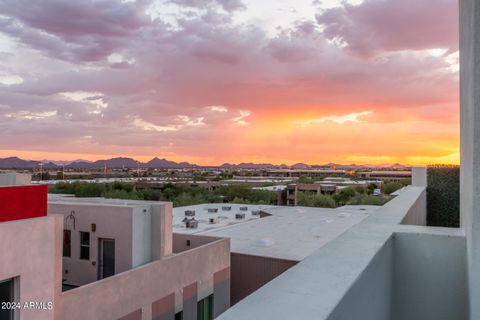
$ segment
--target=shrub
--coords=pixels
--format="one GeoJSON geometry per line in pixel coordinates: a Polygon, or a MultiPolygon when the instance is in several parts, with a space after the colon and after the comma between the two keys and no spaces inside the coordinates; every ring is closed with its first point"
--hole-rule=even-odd
{"type": "Polygon", "coordinates": [[[454,227],[459,227],[460,223],[460,219],[459,200],[460,196],[459,189],[460,182],[459,173],[459,167],[427,167],[427,225],[431,226],[454,227]]]}
{"type": "Polygon", "coordinates": [[[376,205],[381,206],[388,202],[392,197],[390,196],[377,196],[362,194],[358,194],[349,200],[347,204],[352,205],[376,205]]]}
{"type": "Polygon", "coordinates": [[[355,186],[355,192],[359,194],[364,194],[365,192],[365,188],[361,186],[357,186],[356,188],[355,186]]]}
{"type": "Polygon", "coordinates": [[[137,200],[144,200],[142,193],[136,192],[129,192],[125,190],[109,190],[111,191],[107,191],[102,194],[102,197],[107,198],[116,199],[137,200]]]}
{"type": "Polygon", "coordinates": [[[403,187],[402,183],[398,182],[388,182],[384,184],[383,189],[384,193],[389,195],[390,194],[402,188],[403,187]]]}
{"type": "Polygon", "coordinates": [[[321,195],[319,195],[306,192],[299,192],[297,195],[297,205],[301,206],[312,207],[335,208],[336,204],[332,197],[333,196],[319,194],[321,195]]]}
{"type": "Polygon", "coordinates": [[[351,198],[355,196],[356,192],[351,188],[347,187],[347,188],[342,189],[335,194],[333,196],[333,201],[334,199],[336,203],[340,205],[346,204],[351,198]]]}

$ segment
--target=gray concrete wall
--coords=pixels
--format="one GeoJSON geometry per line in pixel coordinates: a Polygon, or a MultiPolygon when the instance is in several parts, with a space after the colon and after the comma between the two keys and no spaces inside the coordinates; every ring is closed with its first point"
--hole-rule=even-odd
{"type": "Polygon", "coordinates": [[[402,221],[401,224],[412,225],[425,226],[427,221],[427,203],[425,186],[420,186],[423,190],[418,198],[414,204],[410,207],[402,221]]]}
{"type": "Polygon", "coordinates": [[[391,302],[392,288],[393,242],[390,238],[373,258],[368,266],[342,299],[336,306],[332,313],[325,319],[332,320],[350,320],[354,319],[375,320],[385,320],[390,319],[392,305],[391,302]]]}
{"type": "MultiPolygon", "coordinates": [[[[18,278],[16,289],[20,289],[16,293],[20,302],[53,302],[54,308],[58,308],[59,302],[56,298],[60,294],[61,284],[61,256],[62,244],[61,235],[63,222],[61,216],[49,216],[46,217],[0,223],[0,281],[12,278],[18,278]]],[[[56,310],[33,310],[25,309],[17,312],[14,319],[31,320],[54,320],[56,310]]]]}
{"type": "Polygon", "coordinates": [[[182,292],[183,298],[183,320],[196,320],[197,318],[198,291],[198,289],[197,282],[194,282],[194,283],[190,285],[183,288],[183,294],[182,292]]]}
{"type": "Polygon", "coordinates": [[[390,304],[392,308],[391,320],[423,320],[427,319],[438,320],[467,320],[467,314],[466,257],[466,246],[465,237],[457,235],[450,230],[445,230],[445,235],[439,227],[439,232],[435,234],[412,232],[407,233],[399,232],[394,234],[394,272],[392,300],[390,304]]]}
{"type": "Polygon", "coordinates": [[[231,280],[231,268],[226,268],[215,273],[213,278],[214,284],[214,306],[213,315],[215,319],[217,317],[229,308],[231,303],[230,298],[230,294],[231,286],[230,288],[231,280]]]}
{"type": "MultiPolygon", "coordinates": [[[[171,311],[167,314],[173,314],[175,310],[175,297],[179,297],[183,288],[195,282],[209,284],[209,294],[213,293],[214,289],[213,282],[214,273],[230,267],[230,243],[228,239],[221,239],[206,245],[175,255],[171,255],[162,259],[105,279],[62,293],[60,297],[59,314],[59,319],[77,320],[90,319],[117,319],[130,314],[138,309],[142,309],[142,319],[152,319],[153,303],[167,297],[172,297],[169,303],[171,311]]],[[[206,289],[199,286],[198,299],[202,298],[201,293],[205,294],[206,289]]]]}
{"type": "Polygon", "coordinates": [[[469,305],[470,319],[480,319],[480,271],[480,159],[480,132],[479,128],[480,122],[480,3],[476,0],[460,0],[460,101],[461,107],[460,118],[461,144],[460,191],[460,214],[461,226],[465,230],[467,238],[467,249],[469,288],[469,305]]]}

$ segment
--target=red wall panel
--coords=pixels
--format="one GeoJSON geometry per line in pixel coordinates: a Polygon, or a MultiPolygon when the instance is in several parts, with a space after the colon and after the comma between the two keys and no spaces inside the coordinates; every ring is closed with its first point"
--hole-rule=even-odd
{"type": "Polygon", "coordinates": [[[47,202],[48,186],[44,185],[33,185],[31,186],[22,186],[0,187],[0,222],[10,221],[24,219],[39,217],[47,215],[47,202]]]}

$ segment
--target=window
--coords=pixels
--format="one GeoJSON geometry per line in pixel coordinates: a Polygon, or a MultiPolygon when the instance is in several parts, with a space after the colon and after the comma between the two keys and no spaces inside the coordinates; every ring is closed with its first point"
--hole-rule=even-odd
{"type": "MultiPolygon", "coordinates": [[[[14,302],[14,283],[13,285],[14,280],[12,279],[8,279],[10,280],[0,280],[0,302],[14,302]]],[[[5,320],[12,320],[14,317],[14,313],[13,309],[9,308],[1,308],[0,306],[0,319],[5,320]]]]}
{"type": "Polygon", "coordinates": [[[71,231],[69,230],[64,230],[63,233],[63,256],[66,257],[71,257],[71,231]]]}
{"type": "Polygon", "coordinates": [[[90,258],[90,233],[88,232],[81,232],[80,230],[80,259],[85,260],[89,260],[90,258]]]}
{"type": "Polygon", "coordinates": [[[183,313],[184,312],[180,311],[176,313],[174,319],[175,320],[183,320],[183,313]]]}
{"type": "Polygon", "coordinates": [[[213,295],[211,295],[207,297],[199,301],[198,300],[197,309],[197,320],[212,320],[213,318],[213,295]]]}

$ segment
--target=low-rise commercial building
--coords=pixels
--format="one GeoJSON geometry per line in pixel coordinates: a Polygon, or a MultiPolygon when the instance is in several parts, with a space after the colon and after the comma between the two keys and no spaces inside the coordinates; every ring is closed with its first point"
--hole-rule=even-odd
{"type": "Polygon", "coordinates": [[[264,173],[268,176],[275,177],[299,177],[303,176],[314,177],[337,176],[344,176],[348,173],[346,170],[328,169],[271,169],[273,170],[268,170],[264,173]]]}
{"type": "Polygon", "coordinates": [[[412,171],[408,171],[404,170],[402,171],[398,170],[400,171],[374,171],[358,172],[358,176],[364,179],[380,180],[385,181],[391,181],[393,182],[400,181],[413,178],[412,177],[412,171]]]}

